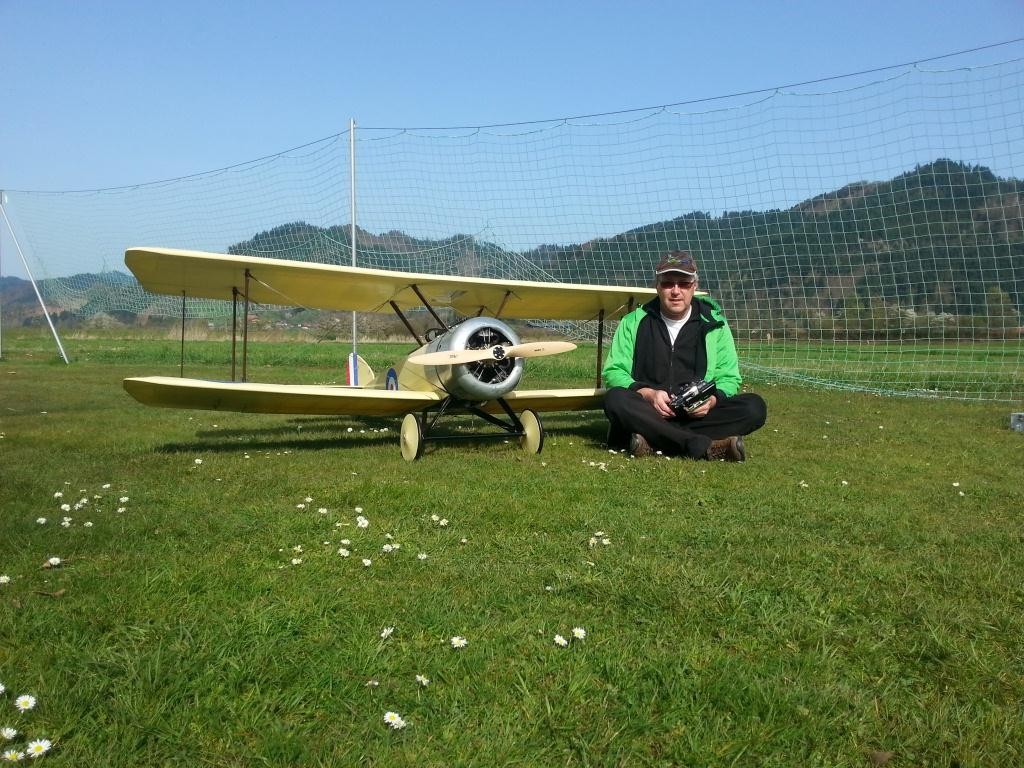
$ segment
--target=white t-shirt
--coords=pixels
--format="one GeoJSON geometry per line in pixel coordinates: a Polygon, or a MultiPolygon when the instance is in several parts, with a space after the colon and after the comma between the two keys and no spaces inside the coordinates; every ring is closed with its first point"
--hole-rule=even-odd
{"type": "Polygon", "coordinates": [[[684,316],[677,320],[666,317],[662,312],[661,317],[666,326],[671,342],[673,345],[681,328],[689,319],[692,310],[692,306],[687,309],[687,311],[684,316]]]}

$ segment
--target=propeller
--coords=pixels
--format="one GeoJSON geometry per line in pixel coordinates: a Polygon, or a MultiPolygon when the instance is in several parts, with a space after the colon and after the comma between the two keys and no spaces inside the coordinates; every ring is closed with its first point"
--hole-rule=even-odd
{"type": "Polygon", "coordinates": [[[554,341],[550,342],[533,342],[507,346],[497,345],[488,348],[440,351],[410,356],[406,362],[427,366],[454,365],[491,360],[498,361],[508,358],[524,357],[522,358],[539,357],[566,352],[576,348],[572,342],[554,341]]]}

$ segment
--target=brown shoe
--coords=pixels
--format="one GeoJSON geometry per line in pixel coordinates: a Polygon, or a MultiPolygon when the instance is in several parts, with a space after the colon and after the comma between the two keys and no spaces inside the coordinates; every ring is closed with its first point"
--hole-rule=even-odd
{"type": "Polygon", "coordinates": [[[629,453],[634,457],[644,457],[653,455],[654,451],[644,436],[638,433],[632,433],[629,444],[629,453]]]}
{"type": "Polygon", "coordinates": [[[732,436],[726,438],[715,440],[710,445],[705,454],[705,459],[714,461],[721,460],[733,462],[742,462],[746,458],[744,445],[742,436],[732,436]]]}

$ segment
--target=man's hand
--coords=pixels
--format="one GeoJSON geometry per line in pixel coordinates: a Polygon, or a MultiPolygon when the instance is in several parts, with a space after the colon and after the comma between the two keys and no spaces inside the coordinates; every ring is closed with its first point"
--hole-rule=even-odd
{"type": "Polygon", "coordinates": [[[638,392],[664,419],[673,418],[677,415],[670,405],[670,394],[666,391],[646,387],[638,390],[638,392]]]}
{"type": "Polygon", "coordinates": [[[704,418],[717,403],[717,399],[715,395],[711,395],[711,397],[703,404],[698,408],[688,412],[687,415],[693,418],[704,418]]]}

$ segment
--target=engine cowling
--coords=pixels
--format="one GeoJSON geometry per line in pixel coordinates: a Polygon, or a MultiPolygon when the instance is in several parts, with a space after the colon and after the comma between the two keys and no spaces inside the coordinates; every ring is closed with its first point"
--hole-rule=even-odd
{"type": "MultiPolygon", "coordinates": [[[[430,381],[453,396],[471,402],[482,402],[496,399],[511,391],[518,385],[524,370],[523,358],[504,358],[454,365],[428,366],[425,372],[430,381]]],[[[521,343],[518,334],[507,324],[494,318],[476,317],[464,321],[432,341],[425,347],[424,352],[459,351],[470,349],[489,349],[497,345],[513,345],[521,343]]]]}

